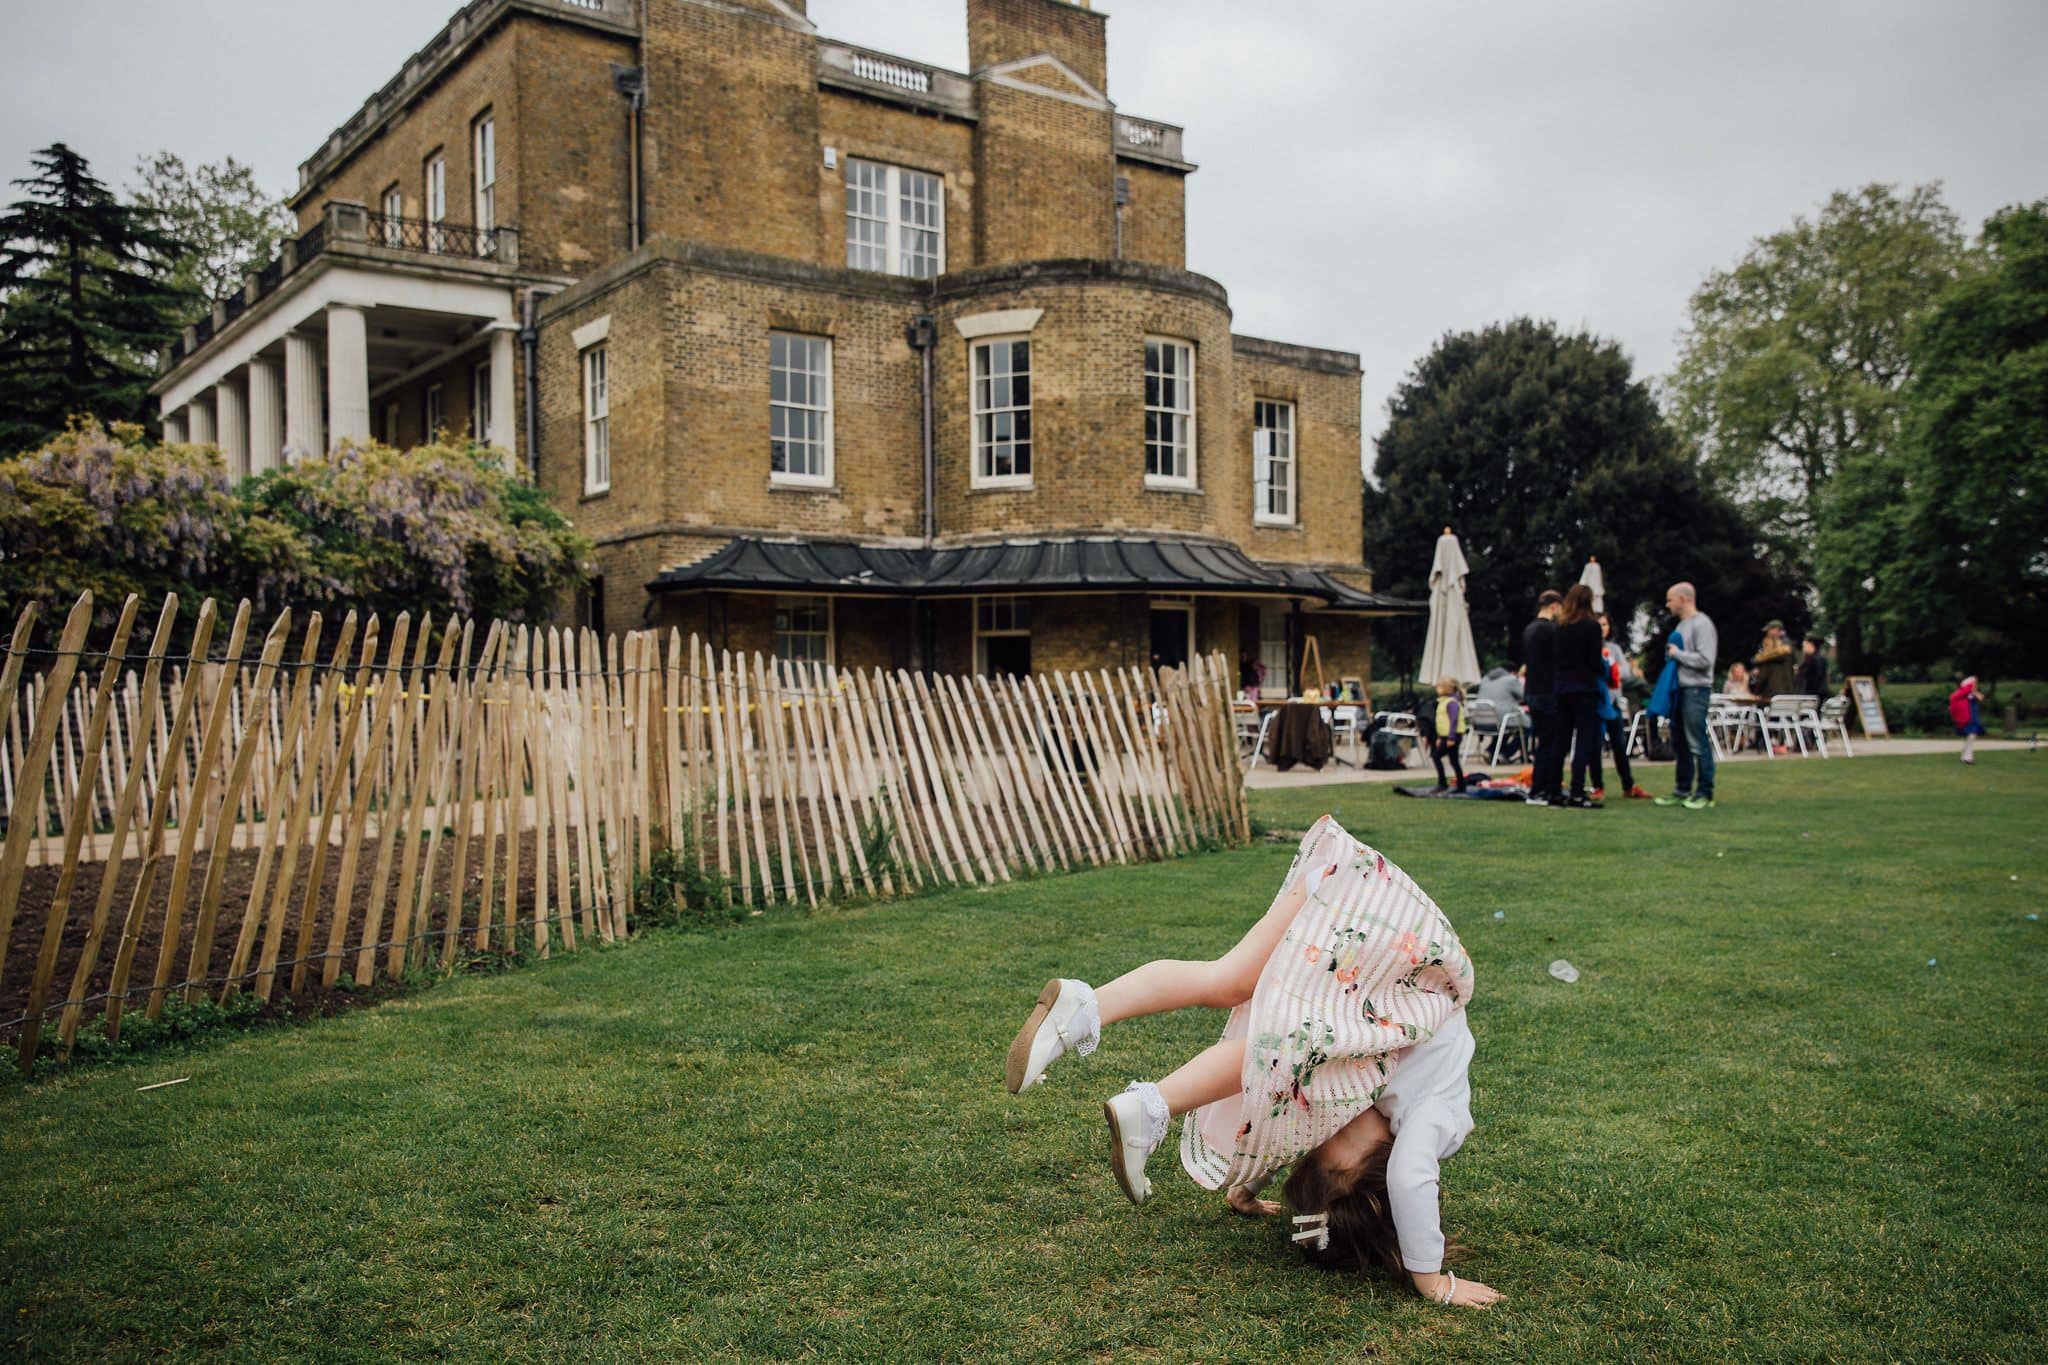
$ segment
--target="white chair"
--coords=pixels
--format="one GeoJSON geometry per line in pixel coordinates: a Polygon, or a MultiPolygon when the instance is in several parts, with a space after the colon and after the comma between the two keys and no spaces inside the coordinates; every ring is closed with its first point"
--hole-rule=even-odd
{"type": "Polygon", "coordinates": [[[1234,702],[1232,708],[1233,722],[1239,753],[1242,758],[1248,745],[1254,743],[1259,732],[1261,719],[1257,705],[1247,702],[1234,702]]]}
{"type": "Polygon", "coordinates": [[[1846,696],[1837,696],[1821,703],[1816,718],[1819,731],[1824,734],[1828,730],[1834,731],[1839,737],[1846,757],[1854,757],[1846,722],[1850,703],[1846,696]]]}
{"type": "Polygon", "coordinates": [[[1774,702],[1782,699],[1793,713],[1797,731],[1803,740],[1805,735],[1810,732],[1819,755],[1824,758],[1829,757],[1826,744],[1825,732],[1819,708],[1821,699],[1811,694],[1787,694],[1782,698],[1773,698],[1774,702]]]}
{"type": "Polygon", "coordinates": [[[1357,705],[1340,705],[1326,710],[1332,732],[1333,758],[1340,762],[1347,761],[1336,757],[1335,748],[1340,741],[1349,738],[1353,755],[1351,766],[1357,766],[1359,739],[1361,728],[1360,721],[1365,708],[1357,705]]]}
{"type": "MultiPolygon", "coordinates": [[[[1763,730],[1764,715],[1753,704],[1721,693],[1710,694],[1707,728],[1718,757],[1725,757],[1727,750],[1739,751],[1744,747],[1752,729],[1763,730]]],[[[1770,755],[1770,748],[1765,744],[1766,755],[1770,755]]]]}
{"type": "Polygon", "coordinates": [[[1469,704],[1470,734],[1476,752],[1486,752],[1486,740],[1491,739],[1491,748],[1486,760],[1490,764],[1497,764],[1506,742],[1511,736],[1519,747],[1517,752],[1526,758],[1528,751],[1528,717],[1517,707],[1504,712],[1496,703],[1486,699],[1475,699],[1469,704]]]}
{"type": "Polygon", "coordinates": [[[1279,708],[1268,708],[1261,713],[1246,768],[1247,773],[1256,769],[1265,749],[1268,731],[1279,713],[1279,708]]]}
{"type": "Polygon", "coordinates": [[[1782,735],[1788,753],[1795,743],[1802,757],[1810,756],[1803,713],[1813,705],[1815,698],[1791,694],[1782,694],[1772,698],[1762,712],[1767,747],[1773,735],[1782,735]]]}

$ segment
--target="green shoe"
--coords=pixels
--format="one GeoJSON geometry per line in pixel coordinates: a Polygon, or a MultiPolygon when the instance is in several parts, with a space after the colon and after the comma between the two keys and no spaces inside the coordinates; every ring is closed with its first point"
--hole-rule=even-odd
{"type": "Polygon", "coordinates": [[[1704,796],[1696,796],[1683,802],[1684,809],[1693,810],[1713,809],[1716,803],[1713,798],[1704,796]]]}
{"type": "Polygon", "coordinates": [[[1693,798],[1686,795],[1673,794],[1666,796],[1658,796],[1653,799],[1653,804],[1658,807],[1671,807],[1689,804],[1693,798]]]}

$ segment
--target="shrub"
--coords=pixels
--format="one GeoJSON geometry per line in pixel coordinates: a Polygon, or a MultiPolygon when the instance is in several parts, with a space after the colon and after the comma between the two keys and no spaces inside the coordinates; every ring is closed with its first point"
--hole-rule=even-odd
{"type": "Polygon", "coordinates": [[[459,614],[527,623],[544,617],[560,593],[580,583],[590,545],[536,488],[507,472],[501,452],[469,444],[433,445],[402,452],[378,445],[352,446],[233,484],[219,454],[208,446],[149,444],[137,426],[119,424],[107,429],[87,419],[33,451],[0,461],[0,631],[32,600],[44,607],[38,635],[45,642],[81,591],[92,590],[99,627],[110,625],[130,591],[152,604],[176,590],[185,619],[196,617],[203,595],[250,599],[260,622],[286,605],[304,611],[459,614]]]}
{"type": "Polygon", "coordinates": [[[399,451],[380,445],[344,446],[325,459],[304,461],[251,478],[241,491],[251,505],[312,543],[313,582],[326,593],[326,606],[376,610],[388,618],[403,610],[528,622],[543,618],[560,592],[579,583],[590,545],[537,489],[508,474],[501,451],[462,442],[399,451]]]}
{"type": "Polygon", "coordinates": [[[219,454],[206,446],[148,444],[138,426],[120,423],[106,429],[89,420],[77,422],[41,448],[0,461],[0,630],[8,629],[31,600],[43,604],[40,634],[47,637],[83,590],[95,593],[96,626],[111,626],[128,592],[154,603],[173,590],[182,594],[181,610],[188,619],[199,611],[198,583],[241,592],[252,561],[269,565],[270,596],[257,596],[257,609],[275,609],[298,584],[311,559],[304,539],[274,520],[255,514],[237,497],[219,454]]]}

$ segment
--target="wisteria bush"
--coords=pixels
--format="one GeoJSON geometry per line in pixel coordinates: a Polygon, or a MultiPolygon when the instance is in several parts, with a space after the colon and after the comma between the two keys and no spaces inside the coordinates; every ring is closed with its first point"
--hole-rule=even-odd
{"type": "Polygon", "coordinates": [[[331,609],[376,610],[388,620],[400,610],[524,622],[543,619],[562,591],[581,583],[590,545],[539,491],[508,472],[503,454],[491,447],[451,442],[401,451],[380,445],[345,446],[325,459],[304,461],[250,478],[239,491],[252,509],[304,538],[311,546],[309,574],[281,564],[284,573],[300,575],[292,584],[262,584],[331,609]]]}
{"type": "Polygon", "coordinates": [[[465,444],[427,446],[402,452],[374,444],[350,448],[235,483],[212,447],[147,443],[139,427],[79,422],[43,447],[0,462],[0,631],[7,630],[30,600],[43,604],[42,642],[84,589],[95,593],[97,625],[109,625],[130,591],[151,605],[175,591],[188,621],[204,597],[251,600],[260,621],[280,609],[375,612],[388,621],[401,611],[531,621],[543,617],[561,592],[580,583],[590,545],[533,487],[508,473],[499,451],[465,444]]]}

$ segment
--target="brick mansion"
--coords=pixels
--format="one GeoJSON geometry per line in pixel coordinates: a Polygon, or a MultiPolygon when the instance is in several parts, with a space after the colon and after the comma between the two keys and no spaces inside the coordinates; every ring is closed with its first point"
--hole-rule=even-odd
{"type": "Polygon", "coordinates": [[[1405,606],[1374,594],[1362,557],[1361,378],[1356,355],[1235,334],[1224,286],[1186,269],[1183,131],[1120,111],[1109,98],[1104,14],[1061,0],[966,0],[970,72],[947,70],[821,37],[799,0],[471,0],[303,164],[292,201],[300,235],[175,345],[154,385],[169,438],[215,443],[238,474],[361,438],[411,446],[445,431],[509,451],[595,543],[592,586],[563,616],[612,630],[677,625],[723,647],[872,667],[1008,672],[1180,662],[1197,650],[1260,660],[1277,692],[1313,634],[1328,678],[1369,675],[1370,621],[1405,606]]]}

